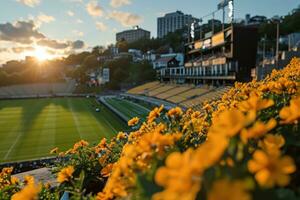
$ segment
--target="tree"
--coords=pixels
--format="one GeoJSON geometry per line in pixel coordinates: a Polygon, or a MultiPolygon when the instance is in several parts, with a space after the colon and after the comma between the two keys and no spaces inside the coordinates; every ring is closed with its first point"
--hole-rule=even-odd
{"type": "Polygon", "coordinates": [[[83,60],[82,65],[86,70],[90,70],[93,69],[91,70],[97,69],[100,65],[99,66],[99,61],[97,60],[97,56],[93,54],[88,56],[83,60]]]}
{"type": "Polygon", "coordinates": [[[116,45],[120,52],[128,52],[128,42],[125,40],[120,40],[122,41],[118,41],[116,45]]]}

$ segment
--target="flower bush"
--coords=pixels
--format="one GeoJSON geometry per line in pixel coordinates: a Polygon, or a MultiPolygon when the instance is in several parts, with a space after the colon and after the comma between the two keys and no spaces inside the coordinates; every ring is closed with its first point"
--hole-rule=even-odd
{"type": "Polygon", "coordinates": [[[162,106],[151,111],[146,121],[142,122],[137,118],[130,120],[127,124],[133,128],[131,133],[120,133],[109,142],[103,138],[97,146],[91,146],[85,141],[80,141],[69,150],[64,153],[55,148],[50,152],[57,153],[61,160],[53,168],[53,172],[58,174],[57,179],[60,185],[52,189],[48,184],[36,183],[30,178],[22,183],[11,176],[12,168],[4,168],[0,175],[0,199],[57,199],[64,191],[68,191],[73,199],[95,199],[100,200],[123,199],[182,200],[204,199],[211,200],[217,200],[286,199],[295,200],[300,198],[300,181],[299,176],[300,154],[300,59],[293,59],[289,65],[282,70],[274,71],[265,80],[246,83],[238,83],[220,99],[204,103],[200,112],[190,109],[185,112],[178,107],[172,109],[165,113],[162,106]]]}

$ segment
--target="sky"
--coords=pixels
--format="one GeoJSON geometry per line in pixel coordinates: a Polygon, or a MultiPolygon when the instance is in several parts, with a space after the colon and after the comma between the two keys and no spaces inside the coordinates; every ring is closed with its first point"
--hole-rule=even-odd
{"type": "MultiPolygon", "coordinates": [[[[91,48],[97,45],[107,45],[115,42],[115,33],[124,30],[129,29],[133,26],[137,25],[151,32],[152,37],[156,37],[157,17],[162,16],[166,13],[180,10],[185,13],[191,14],[195,17],[200,18],[215,10],[220,0],[0,0],[0,64],[11,59],[21,59],[28,55],[38,56],[42,58],[49,58],[61,56],[91,48]]],[[[252,15],[263,15],[270,17],[277,15],[285,15],[300,4],[300,0],[235,0],[235,18],[243,18],[248,12],[252,15]]],[[[220,16],[220,13],[215,16],[220,16]]]]}

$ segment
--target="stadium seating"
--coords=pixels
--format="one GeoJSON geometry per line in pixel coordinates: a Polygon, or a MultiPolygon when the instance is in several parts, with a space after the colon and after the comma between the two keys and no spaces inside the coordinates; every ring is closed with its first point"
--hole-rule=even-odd
{"type": "Polygon", "coordinates": [[[221,87],[212,90],[199,96],[182,102],[180,105],[187,108],[193,107],[194,108],[199,107],[199,105],[200,105],[206,101],[208,101],[216,99],[221,98],[224,93],[231,88],[229,87],[221,87]]]}
{"type": "Polygon", "coordinates": [[[18,97],[39,96],[55,94],[59,95],[66,94],[71,94],[75,89],[75,82],[76,81],[72,80],[65,83],[46,83],[34,84],[14,85],[10,86],[0,87],[0,98],[14,97],[18,97]]]}
{"type": "Polygon", "coordinates": [[[145,94],[147,91],[157,87],[157,85],[158,87],[160,83],[158,81],[154,81],[154,82],[147,83],[140,86],[138,86],[132,89],[128,90],[128,92],[126,93],[133,94],[145,94]]]}
{"type": "Polygon", "coordinates": [[[148,96],[156,97],[160,94],[164,92],[168,91],[175,88],[177,86],[173,85],[163,85],[155,89],[151,90],[148,92],[148,96]]]}
{"type": "Polygon", "coordinates": [[[214,87],[206,85],[199,86],[187,85],[166,84],[157,82],[152,82],[136,87],[126,92],[131,95],[142,95],[162,100],[163,101],[168,102],[179,105],[182,107],[187,108],[193,107],[194,109],[200,108],[203,102],[223,97],[222,96],[225,92],[231,88],[229,87],[214,87]]]}
{"type": "Polygon", "coordinates": [[[170,97],[175,96],[186,91],[190,90],[191,88],[187,86],[179,86],[177,87],[176,87],[172,89],[158,95],[156,97],[161,99],[165,99],[165,100],[169,98],[170,97]]]}

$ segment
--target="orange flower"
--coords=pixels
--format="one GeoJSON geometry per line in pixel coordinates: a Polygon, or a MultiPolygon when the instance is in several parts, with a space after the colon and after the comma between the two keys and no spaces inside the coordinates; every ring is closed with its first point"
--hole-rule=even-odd
{"type": "Polygon", "coordinates": [[[231,137],[234,136],[240,132],[245,126],[249,124],[254,120],[255,116],[251,115],[245,116],[241,111],[237,110],[228,110],[230,111],[225,111],[215,118],[214,118],[212,127],[210,128],[210,132],[218,134],[221,134],[226,135],[231,137]]]}
{"type": "Polygon", "coordinates": [[[40,186],[37,186],[32,183],[27,185],[22,189],[22,190],[13,195],[11,199],[14,200],[37,200],[38,198],[38,193],[40,192],[41,188],[40,186]]]}
{"type": "Polygon", "coordinates": [[[191,148],[182,154],[178,152],[175,152],[169,155],[166,160],[166,166],[158,169],[155,175],[155,181],[157,184],[166,188],[164,191],[155,194],[152,198],[154,200],[163,200],[165,199],[180,200],[182,199],[191,200],[195,199],[197,193],[200,189],[200,174],[190,164],[196,161],[193,156],[194,151],[191,148]]]}
{"type": "Polygon", "coordinates": [[[11,176],[11,181],[10,179],[11,184],[18,184],[19,183],[19,179],[17,177],[13,176],[11,176]]]}
{"type": "Polygon", "coordinates": [[[120,140],[127,138],[127,134],[123,132],[119,132],[117,136],[117,139],[120,140]]]}
{"type": "MultiPolygon", "coordinates": [[[[80,140],[80,141],[74,144],[73,149],[70,150],[71,153],[75,153],[79,148],[86,146],[90,145],[89,144],[88,142],[84,140],[80,140]]],[[[69,152],[66,152],[67,155],[69,152]]]]}
{"type": "Polygon", "coordinates": [[[12,173],[13,169],[13,167],[4,167],[1,171],[0,176],[9,175],[12,173]]]}
{"type": "Polygon", "coordinates": [[[275,119],[271,119],[265,124],[260,121],[256,121],[252,127],[248,129],[243,129],[240,136],[243,142],[246,143],[248,139],[254,138],[258,138],[262,136],[267,133],[275,127],[277,123],[275,119]]]}
{"type": "Polygon", "coordinates": [[[248,161],[248,168],[250,172],[255,174],[255,178],[256,180],[261,186],[269,188],[275,186],[273,185],[278,185],[282,187],[288,185],[290,180],[289,174],[293,173],[296,169],[296,167],[292,158],[288,156],[282,156],[281,158],[280,154],[268,154],[261,150],[258,150],[254,152],[252,160],[248,161]]]}
{"type": "Polygon", "coordinates": [[[153,122],[160,114],[164,107],[162,104],[159,108],[157,107],[152,110],[149,114],[147,118],[149,123],[153,122]]]}
{"type": "Polygon", "coordinates": [[[297,123],[299,118],[300,118],[300,96],[296,98],[291,100],[290,102],[290,106],[289,106],[282,108],[282,109],[279,114],[281,119],[282,119],[281,123],[284,124],[286,124],[297,123]]]}
{"type": "Polygon", "coordinates": [[[112,172],[113,164],[111,163],[109,164],[107,164],[101,171],[101,175],[104,177],[106,177],[110,176],[111,172],[112,172]]]}
{"type": "Polygon", "coordinates": [[[176,107],[171,109],[170,109],[167,114],[169,117],[178,117],[182,115],[183,113],[182,109],[180,107],[176,107]]]}
{"type": "Polygon", "coordinates": [[[72,166],[67,166],[69,167],[64,168],[58,173],[57,180],[60,184],[61,183],[68,181],[72,178],[72,175],[74,171],[74,167],[72,166]]]}
{"type": "Polygon", "coordinates": [[[250,194],[248,193],[248,189],[245,184],[241,181],[230,181],[226,179],[224,179],[222,180],[216,181],[213,185],[212,189],[208,194],[208,200],[250,200],[252,199],[250,194]]]}
{"type": "Polygon", "coordinates": [[[259,142],[259,146],[266,151],[272,153],[276,153],[285,143],[285,139],[280,135],[276,135],[268,134],[268,136],[267,134],[263,140],[259,142]]]}
{"type": "Polygon", "coordinates": [[[270,99],[261,99],[257,94],[253,93],[249,96],[251,97],[247,100],[242,102],[239,106],[240,110],[245,112],[251,110],[259,111],[265,109],[274,105],[274,101],[270,99]]]}
{"type": "Polygon", "coordinates": [[[139,122],[139,118],[137,117],[136,117],[132,118],[132,119],[128,121],[128,126],[134,126],[138,124],[139,122]]]}
{"type": "Polygon", "coordinates": [[[34,177],[29,175],[26,175],[24,178],[24,183],[27,184],[34,184],[34,177]]]}

